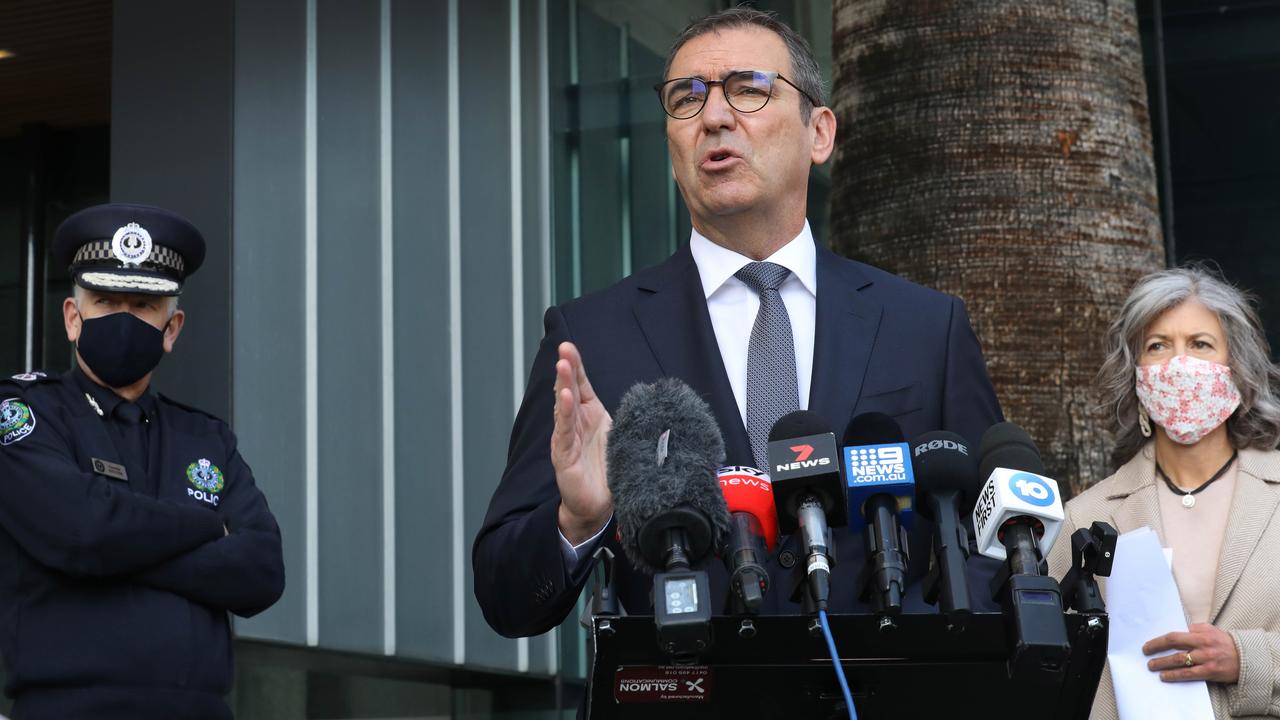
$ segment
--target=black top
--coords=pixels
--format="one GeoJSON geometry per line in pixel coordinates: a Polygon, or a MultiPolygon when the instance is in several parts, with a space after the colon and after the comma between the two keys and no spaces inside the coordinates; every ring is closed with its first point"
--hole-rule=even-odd
{"type": "Polygon", "coordinates": [[[229,612],[248,617],[272,605],[283,591],[284,577],[279,530],[229,427],[221,420],[148,391],[133,405],[75,371],[59,378],[35,373],[0,381],[0,651],[8,668],[7,694],[16,698],[15,716],[24,720],[48,718],[231,718],[222,697],[231,689],[232,663],[229,612]]]}

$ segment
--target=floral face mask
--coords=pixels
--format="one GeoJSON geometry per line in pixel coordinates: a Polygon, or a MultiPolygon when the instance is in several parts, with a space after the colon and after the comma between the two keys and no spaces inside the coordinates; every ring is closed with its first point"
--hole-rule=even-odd
{"type": "Polygon", "coordinates": [[[1163,428],[1168,436],[1177,443],[1188,445],[1194,444],[1227,420],[1241,402],[1241,395],[1233,380],[1228,366],[1179,354],[1164,364],[1137,367],[1136,392],[1141,405],[1153,422],[1163,428]]]}

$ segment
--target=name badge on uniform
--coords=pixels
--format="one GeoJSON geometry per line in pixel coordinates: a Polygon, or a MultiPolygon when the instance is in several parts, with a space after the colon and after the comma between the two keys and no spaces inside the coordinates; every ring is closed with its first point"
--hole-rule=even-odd
{"type": "Polygon", "coordinates": [[[119,480],[127,482],[128,480],[126,469],[123,465],[96,458],[91,458],[92,466],[95,473],[107,476],[119,480]]]}

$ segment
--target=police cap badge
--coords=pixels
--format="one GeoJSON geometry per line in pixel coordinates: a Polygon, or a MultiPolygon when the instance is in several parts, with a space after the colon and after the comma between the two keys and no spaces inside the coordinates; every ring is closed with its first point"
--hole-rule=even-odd
{"type": "Polygon", "coordinates": [[[164,209],[140,204],[111,203],[87,208],[68,217],[55,232],[51,253],[54,261],[68,268],[74,282],[81,287],[102,292],[125,292],[155,295],[179,295],[185,278],[197,270],[205,257],[205,242],[199,230],[185,218],[164,209]]]}

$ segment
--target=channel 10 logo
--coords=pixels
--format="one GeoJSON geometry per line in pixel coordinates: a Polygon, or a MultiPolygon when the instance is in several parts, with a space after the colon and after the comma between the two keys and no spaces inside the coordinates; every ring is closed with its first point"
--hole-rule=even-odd
{"type": "Polygon", "coordinates": [[[1053,505],[1056,499],[1054,490],[1045,479],[1035,474],[1022,472],[1012,475],[1009,479],[1009,486],[1011,490],[1018,499],[1033,506],[1046,507],[1053,505]]]}

